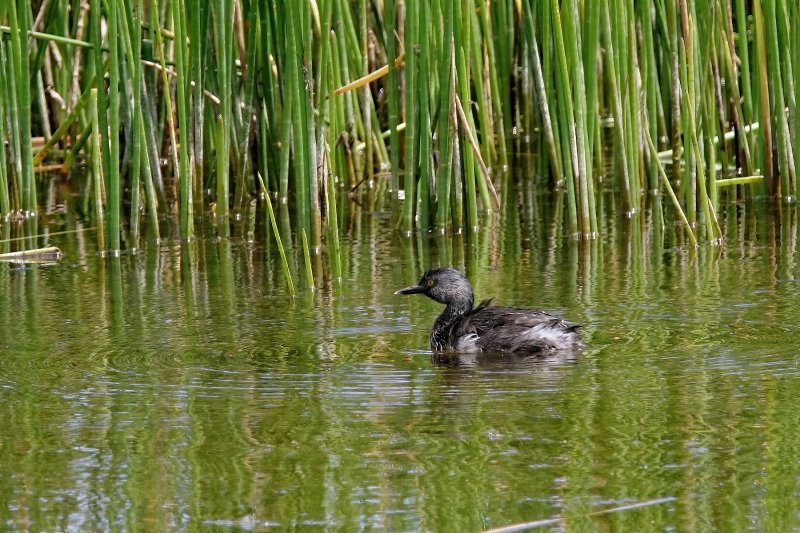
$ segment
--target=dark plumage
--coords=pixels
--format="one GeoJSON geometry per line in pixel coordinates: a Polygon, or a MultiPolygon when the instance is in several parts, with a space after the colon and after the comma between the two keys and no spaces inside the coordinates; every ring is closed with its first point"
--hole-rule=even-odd
{"type": "Polygon", "coordinates": [[[497,352],[511,352],[521,354],[552,355],[558,352],[579,350],[583,346],[577,330],[580,326],[544,312],[530,309],[492,306],[488,299],[473,308],[473,289],[463,273],[451,268],[429,270],[423,275],[418,284],[399,290],[394,294],[423,294],[447,307],[434,323],[430,339],[432,351],[472,352],[476,351],[497,352]]]}

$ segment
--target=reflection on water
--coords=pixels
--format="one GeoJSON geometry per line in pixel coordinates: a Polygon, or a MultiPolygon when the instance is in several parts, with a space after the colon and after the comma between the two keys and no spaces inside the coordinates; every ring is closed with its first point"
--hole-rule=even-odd
{"type": "MultiPolygon", "coordinates": [[[[559,201],[536,197],[501,224],[491,223],[475,235],[401,237],[380,217],[353,218],[341,248],[342,279],[330,280],[326,253],[312,263],[319,290],[288,297],[275,250],[242,238],[150,245],[136,255],[102,259],[95,255],[90,232],[55,235],[45,241],[61,247],[67,259],[55,266],[0,266],[0,519],[5,528],[47,530],[146,529],[297,529],[473,531],[559,516],[565,529],[788,530],[800,528],[800,427],[798,362],[800,275],[795,258],[797,231],[794,211],[784,212],[775,223],[759,222],[740,205],[722,211],[728,245],[688,252],[679,231],[651,215],[633,220],[604,215],[603,240],[575,243],[562,232],[559,201]],[[588,349],[576,360],[481,357],[439,358],[426,351],[429,329],[441,306],[427,300],[395,297],[392,291],[417,280],[424,268],[451,264],[468,271],[478,298],[495,297],[500,304],[542,307],[584,324],[588,349]],[[673,496],[659,505],[590,517],[607,508],[673,496]]],[[[34,234],[61,230],[64,220],[40,221],[34,234]]]]}

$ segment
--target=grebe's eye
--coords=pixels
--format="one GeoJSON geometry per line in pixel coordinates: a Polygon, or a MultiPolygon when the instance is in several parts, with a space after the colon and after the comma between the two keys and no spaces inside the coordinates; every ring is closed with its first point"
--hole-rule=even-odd
{"type": "Polygon", "coordinates": [[[428,279],[426,283],[426,286],[429,288],[433,287],[435,283],[433,279],[428,279]]]}

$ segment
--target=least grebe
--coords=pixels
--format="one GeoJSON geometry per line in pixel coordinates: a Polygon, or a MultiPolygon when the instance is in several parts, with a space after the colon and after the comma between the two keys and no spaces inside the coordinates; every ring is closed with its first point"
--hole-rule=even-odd
{"type": "Polygon", "coordinates": [[[564,351],[577,351],[583,346],[577,330],[580,326],[541,311],[521,308],[491,306],[491,300],[486,300],[473,308],[473,289],[466,277],[458,270],[450,268],[431,269],[423,275],[418,284],[398,290],[395,294],[423,294],[436,301],[446,305],[444,312],[434,322],[430,340],[432,350],[438,352],[446,351],[465,352],[483,351],[488,352],[511,352],[521,354],[549,355],[564,351]]]}

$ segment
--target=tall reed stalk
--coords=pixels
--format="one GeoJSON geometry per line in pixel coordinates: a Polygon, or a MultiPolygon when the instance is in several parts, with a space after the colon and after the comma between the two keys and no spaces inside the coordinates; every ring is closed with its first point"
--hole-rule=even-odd
{"type": "MultiPolygon", "coordinates": [[[[9,170],[5,147],[8,143],[8,137],[5,125],[7,124],[6,110],[8,106],[4,102],[0,107],[0,217],[8,215],[11,210],[11,184],[8,178],[8,174],[9,170]]],[[[0,75],[0,94],[0,100],[4,99],[9,90],[7,81],[6,70],[9,62],[6,59],[6,47],[4,39],[0,38],[0,75]]]]}
{"type": "Polygon", "coordinates": [[[677,201],[688,224],[711,242],[718,241],[717,212],[727,199],[794,199],[800,188],[796,174],[800,162],[797,76],[800,72],[800,7],[787,0],[634,1],[526,0],[315,0],[308,2],[220,0],[84,0],[70,3],[10,0],[0,4],[0,212],[36,212],[39,205],[35,169],[53,164],[72,174],[84,171],[81,162],[91,162],[92,195],[111,252],[137,247],[143,235],[160,237],[159,226],[177,217],[180,237],[192,238],[195,223],[213,208],[220,236],[252,219],[250,198],[261,189],[254,172],[261,171],[267,191],[275,195],[285,237],[306,234],[311,254],[339,251],[339,219],[358,209],[391,211],[404,232],[474,230],[496,211],[505,217],[514,207],[513,180],[530,180],[530,173],[506,172],[522,164],[513,149],[541,151],[534,187],[556,192],[565,212],[567,234],[589,240],[602,233],[601,195],[612,193],[632,218],[663,206],[665,194],[677,201]],[[46,136],[44,148],[34,155],[33,138],[46,136]],[[33,14],[40,22],[33,32],[33,14]]]}
{"type": "Polygon", "coordinates": [[[4,70],[8,72],[12,87],[12,102],[9,119],[14,123],[12,127],[13,143],[16,149],[16,167],[22,192],[22,202],[21,209],[33,215],[37,209],[36,185],[33,171],[31,141],[32,134],[31,113],[32,97],[28,81],[31,76],[29,68],[27,30],[29,26],[27,22],[27,3],[20,0],[11,0],[5,4],[11,36],[10,43],[11,54],[10,63],[4,70]]]}

